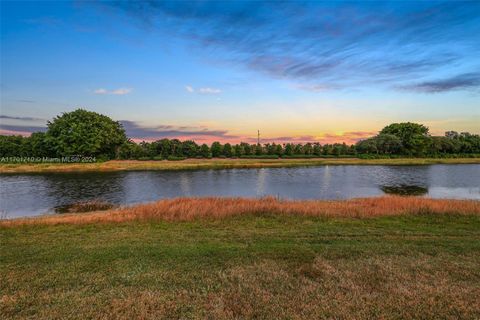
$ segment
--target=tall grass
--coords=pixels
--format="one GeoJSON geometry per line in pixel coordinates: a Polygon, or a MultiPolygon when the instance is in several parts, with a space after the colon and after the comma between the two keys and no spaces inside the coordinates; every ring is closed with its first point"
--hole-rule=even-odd
{"type": "Polygon", "coordinates": [[[451,200],[418,198],[395,196],[358,199],[338,201],[292,201],[280,200],[270,197],[259,199],[233,198],[176,198],[112,210],[87,214],[67,215],[56,215],[31,218],[9,220],[0,222],[0,226],[12,226],[26,224],[81,224],[115,222],[160,220],[173,221],[185,221],[208,218],[223,218],[238,215],[261,215],[265,214],[274,215],[293,215],[331,217],[345,217],[362,218],[416,214],[445,214],[468,215],[480,215],[480,201],[462,200],[451,200]]]}

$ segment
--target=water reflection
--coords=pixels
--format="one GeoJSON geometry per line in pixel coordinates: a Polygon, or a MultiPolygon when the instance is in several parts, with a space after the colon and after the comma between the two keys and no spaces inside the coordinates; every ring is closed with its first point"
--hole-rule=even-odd
{"type": "Polygon", "coordinates": [[[439,198],[480,199],[480,165],[387,166],[323,166],[319,167],[242,169],[190,171],[158,171],[99,173],[31,174],[0,175],[0,213],[9,217],[36,215],[53,211],[54,207],[71,204],[80,201],[99,199],[118,205],[155,201],[159,199],[185,196],[204,197],[208,196],[227,197],[252,197],[273,196],[285,199],[341,199],[380,196],[386,194],[417,195],[439,198]]]}
{"type": "Polygon", "coordinates": [[[383,192],[387,194],[399,195],[408,196],[422,196],[427,194],[428,192],[428,188],[423,186],[409,185],[398,185],[396,186],[382,186],[380,187],[383,192]]]}

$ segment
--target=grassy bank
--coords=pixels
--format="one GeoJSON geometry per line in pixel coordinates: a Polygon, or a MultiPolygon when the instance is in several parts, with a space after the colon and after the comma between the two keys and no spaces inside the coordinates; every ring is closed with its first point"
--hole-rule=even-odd
{"type": "Polygon", "coordinates": [[[314,158],[312,159],[190,159],[178,161],[147,161],[125,160],[117,160],[100,163],[73,163],[69,164],[49,163],[25,164],[21,163],[17,164],[8,164],[4,163],[0,164],[0,173],[24,173],[47,172],[99,171],[117,171],[140,170],[177,170],[210,169],[245,168],[278,167],[312,166],[327,165],[417,165],[440,164],[480,164],[480,158],[452,158],[448,159],[422,158],[379,159],[337,158],[314,158]]]}
{"type": "Polygon", "coordinates": [[[280,203],[272,199],[256,200],[171,200],[124,210],[122,215],[119,210],[102,213],[107,217],[137,217],[133,219],[98,219],[99,213],[76,215],[80,220],[67,216],[65,220],[35,219],[36,223],[0,223],[0,318],[70,319],[130,319],[134,318],[153,319],[230,319],[234,318],[287,319],[364,319],[379,318],[398,319],[413,318],[472,319],[480,316],[480,203],[472,201],[443,201],[394,197],[342,202],[280,203]]]}

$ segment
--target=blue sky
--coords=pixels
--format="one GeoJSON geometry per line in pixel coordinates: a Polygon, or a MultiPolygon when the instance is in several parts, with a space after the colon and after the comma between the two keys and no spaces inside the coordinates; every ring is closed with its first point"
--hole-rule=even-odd
{"type": "Polygon", "coordinates": [[[391,122],[412,121],[424,123],[437,135],[447,130],[480,132],[480,2],[409,1],[405,2],[161,2],[39,2],[1,1],[1,102],[0,129],[4,133],[27,133],[41,128],[55,115],[81,107],[102,113],[123,122],[130,136],[137,139],[172,137],[202,141],[249,141],[255,138],[257,129],[261,130],[264,141],[354,141],[372,134],[391,122]]]}

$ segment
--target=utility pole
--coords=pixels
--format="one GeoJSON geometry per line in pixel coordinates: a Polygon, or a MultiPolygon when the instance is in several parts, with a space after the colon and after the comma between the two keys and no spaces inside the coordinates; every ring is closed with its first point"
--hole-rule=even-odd
{"type": "Polygon", "coordinates": [[[257,145],[260,145],[260,132],[261,131],[257,130],[258,134],[257,141],[257,145]]]}

